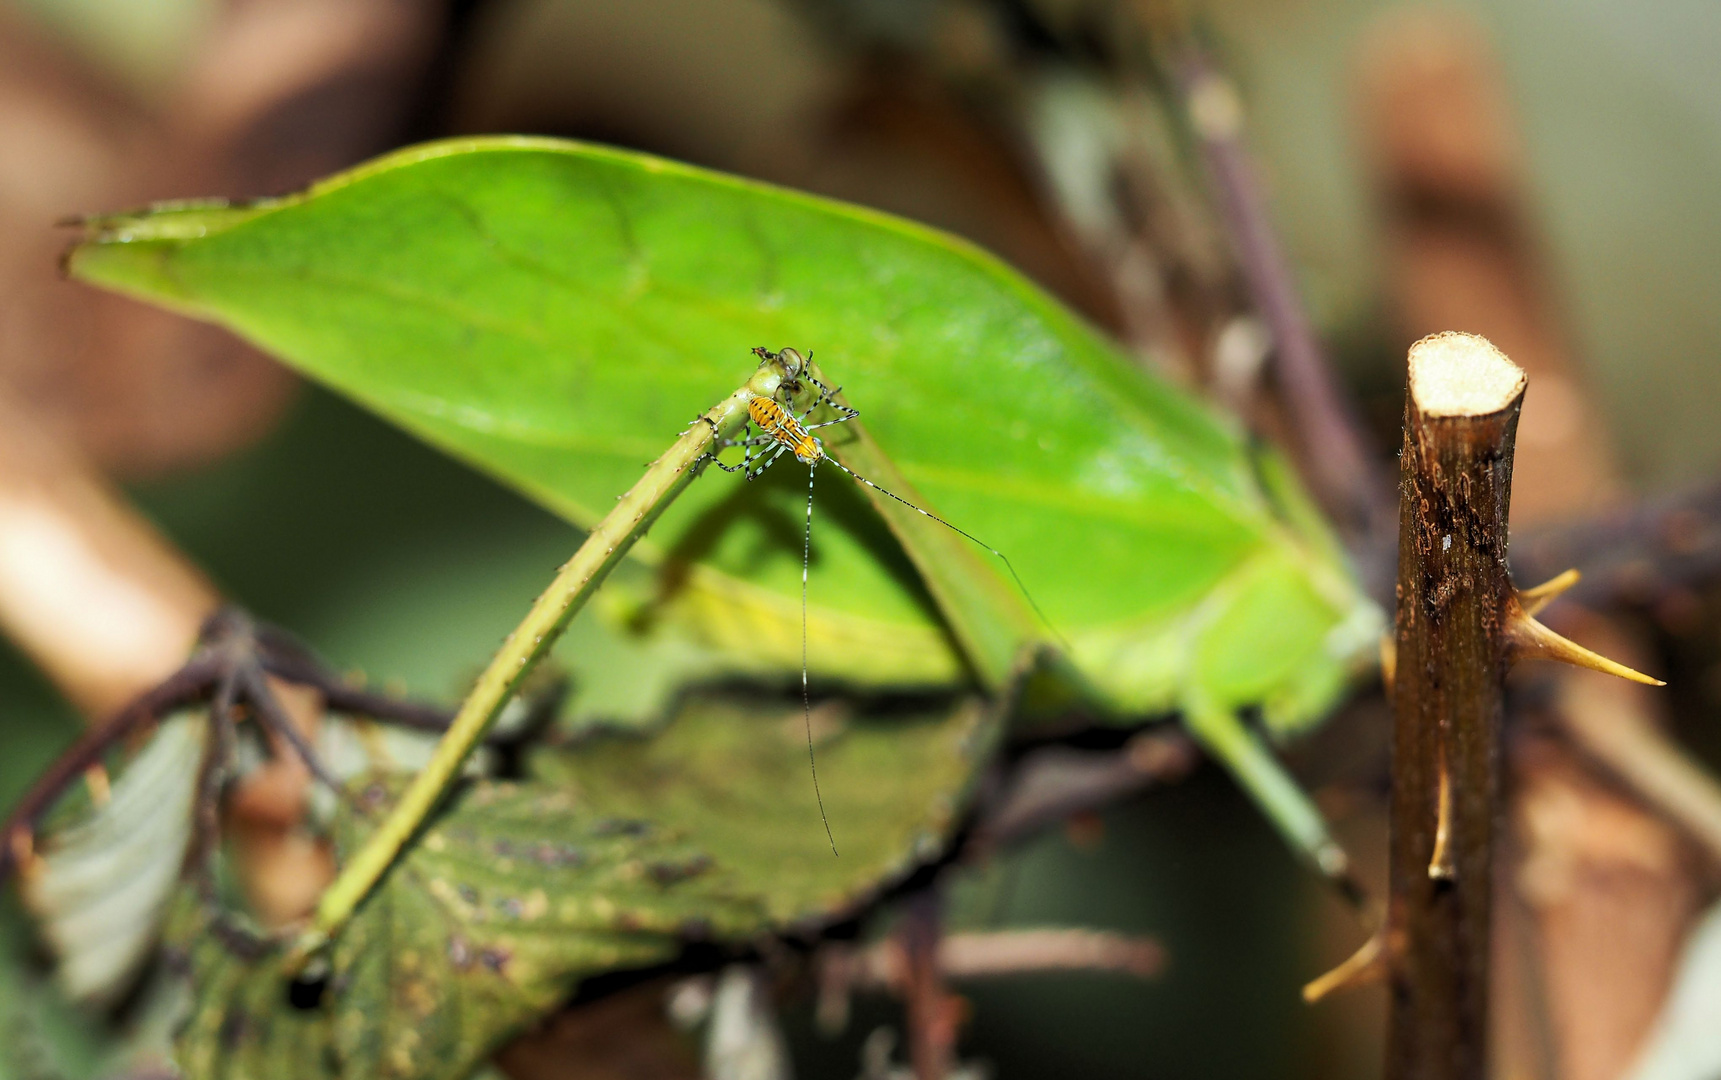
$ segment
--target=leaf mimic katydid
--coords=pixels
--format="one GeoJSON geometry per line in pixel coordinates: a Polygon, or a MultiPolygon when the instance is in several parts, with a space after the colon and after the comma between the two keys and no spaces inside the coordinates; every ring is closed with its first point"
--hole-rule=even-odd
{"type": "MultiPolygon", "coordinates": [[[[1064,637],[1091,714],[1123,724],[1177,712],[1298,848],[1331,873],[1344,864],[1316,812],[1241,716],[1255,710],[1269,735],[1294,735],[1320,720],[1356,670],[1372,663],[1383,617],[1357,586],[1340,549],[1280,458],[1250,440],[1236,422],[1151,376],[1021,276],[961,240],[886,215],[623,151],[548,139],[487,137],[408,148],[286,198],[242,207],[184,204],[96,221],[67,264],[74,276],[226,325],[287,362],[590,529],[607,513],[667,432],[735,387],[734,350],[762,341],[826,341],[819,355],[866,411],[866,435],[829,448],[844,464],[1007,550],[1064,637]]],[[[864,488],[841,488],[828,500],[807,615],[807,666],[817,680],[870,689],[1008,685],[1011,657],[1038,628],[982,614],[998,590],[957,551],[864,488]]],[[[787,679],[803,667],[796,492],[767,476],[757,485],[692,484],[633,551],[657,580],[610,605],[609,631],[664,653],[697,648],[733,674],[787,679]]],[[[566,656],[578,679],[629,678],[580,661],[566,656]]]]}
{"type": "Polygon", "coordinates": [[[750,482],[760,476],[786,452],[809,467],[801,578],[802,640],[801,685],[809,764],[818,806],[834,854],[838,853],[818,784],[812,732],[808,677],[806,612],[811,546],[814,481],[818,462],[826,460],[858,482],[973,542],[1000,559],[1043,622],[1045,618],[1007,556],[971,534],[851,470],[825,453],[821,440],[810,431],[854,420],[861,414],[838,399],[841,389],[832,390],[811,373],[811,350],[805,358],[791,346],[774,353],[761,345],[752,350],[764,363],[781,365],[783,375],[775,396],[754,396],[748,403],[749,422],[760,427],[761,435],[749,436],[744,426],[740,438],[724,441],[723,447],[745,447],[744,459],[734,466],[712,458],[721,470],[742,473],[750,482]],[[829,405],[837,414],[835,418],[811,425],[804,422],[820,405],[829,405]],[[813,387],[813,400],[798,417],[793,410],[796,397],[805,391],[804,383],[813,387]],[[758,454],[759,464],[753,465],[756,448],[766,448],[758,454]]]}
{"type": "MultiPolygon", "coordinates": [[[[477,744],[530,673],[620,561],[723,448],[734,444],[751,422],[758,422],[778,447],[765,465],[791,448],[812,467],[825,456],[823,445],[804,428],[791,409],[804,379],[818,387],[820,398],[840,408],[860,441],[866,441],[855,410],[846,408],[810,371],[809,364],[791,349],[785,356],[757,348],[761,363],[743,384],[693,421],[593,529],[522,619],[475,682],[428,761],[321,896],[314,917],[291,948],[287,965],[299,973],[350,919],[447,794],[477,744]]],[[[1007,627],[1024,623],[1011,605],[977,595],[964,615],[993,619],[1007,627]]],[[[840,465],[867,488],[971,541],[976,538],[840,465]]],[[[810,764],[813,756],[809,699],[803,666],[803,701],[810,764]]],[[[810,482],[804,553],[810,552],[811,486],[810,482]]],[[[1023,640],[1022,655],[1031,658],[1039,652],[1031,640],[1023,640]]],[[[835,843],[825,817],[826,834],[834,853],[835,843]]],[[[747,473],[750,480],[763,473],[763,466],[747,473]]],[[[802,597],[805,605],[806,575],[803,568],[802,597]]],[[[824,813],[814,771],[815,792],[824,813]]]]}

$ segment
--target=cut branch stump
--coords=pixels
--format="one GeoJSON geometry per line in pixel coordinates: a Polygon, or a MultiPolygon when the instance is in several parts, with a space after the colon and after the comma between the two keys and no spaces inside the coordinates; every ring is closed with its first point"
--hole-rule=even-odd
{"type": "MultiPolygon", "coordinates": [[[[1410,351],[1401,476],[1399,559],[1393,674],[1394,724],[1390,901],[1380,962],[1391,982],[1387,1080],[1481,1080],[1486,1071],[1493,844],[1497,821],[1504,677],[1514,660],[1529,657],[1555,659],[1646,683],[1657,682],[1568,641],[1536,621],[1534,613],[1577,578],[1571,573],[1520,594],[1507,570],[1507,532],[1515,435],[1526,386],[1526,375],[1484,338],[1448,332],[1420,340],[1410,351]]],[[[1366,962],[1346,979],[1360,982],[1366,962]]]]}
{"type": "Polygon", "coordinates": [[[1524,373],[1483,339],[1450,333],[1423,340],[1411,349],[1401,471],[1401,497],[1394,703],[1391,877],[1388,934],[1393,969],[1387,1069],[1390,1080],[1480,1080],[1485,1063],[1492,846],[1496,820],[1503,679],[1509,662],[1508,623],[1517,601],[1507,568],[1507,521],[1515,434],[1525,387],[1524,373]]]}

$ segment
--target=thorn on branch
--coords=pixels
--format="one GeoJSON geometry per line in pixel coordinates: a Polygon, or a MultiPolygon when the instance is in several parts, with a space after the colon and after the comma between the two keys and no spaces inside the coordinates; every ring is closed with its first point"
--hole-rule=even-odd
{"type": "Polygon", "coordinates": [[[1524,616],[1532,618],[1537,615],[1556,599],[1578,583],[1582,578],[1577,568],[1571,568],[1538,586],[1518,590],[1517,597],[1524,616]]]}
{"type": "Polygon", "coordinates": [[[1390,973],[1390,960],[1385,928],[1381,928],[1371,935],[1354,954],[1332,970],[1305,985],[1301,993],[1306,1003],[1314,1004],[1336,992],[1375,984],[1385,980],[1390,973]]]}
{"type": "Polygon", "coordinates": [[[1507,603],[1505,635],[1512,661],[1536,658],[1553,660],[1652,686],[1666,686],[1665,682],[1648,676],[1578,645],[1542,624],[1520,606],[1515,594],[1507,603]]]}

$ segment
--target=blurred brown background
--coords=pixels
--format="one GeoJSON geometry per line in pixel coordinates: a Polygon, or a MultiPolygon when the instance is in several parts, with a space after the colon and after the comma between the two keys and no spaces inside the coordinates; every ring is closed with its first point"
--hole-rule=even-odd
{"type": "MultiPolygon", "coordinates": [[[[1721,94],[1721,8],[1702,0],[1642,7],[1579,0],[1431,6],[1274,0],[1195,4],[1073,0],[0,0],[0,418],[0,429],[50,431],[120,480],[230,596],[304,633],[338,659],[445,694],[536,578],[512,567],[524,545],[542,563],[565,541],[558,527],[316,393],[294,411],[294,377],[220,332],[60,280],[65,218],[170,197],[274,195],[404,141],[455,134],[521,130],[609,141],[890,209],[967,235],[1016,264],[1173,378],[1208,388],[1271,433],[1296,428],[1261,366],[1268,347],[1175,87],[1182,49],[1195,43],[1235,87],[1259,184],[1303,299],[1369,429],[1378,466],[1391,469],[1406,344],[1433,329],[1484,332],[1532,373],[1520,440],[1514,524],[1546,525],[1716,477],[1721,446],[1721,94]],[[380,504],[380,535],[355,542],[339,515],[380,504]],[[496,524],[490,533],[452,523],[474,505],[496,524]]],[[[1355,946],[1355,923],[1295,870],[1225,784],[1207,770],[1173,795],[1115,811],[1099,835],[1055,836],[1013,858],[990,884],[1004,917],[1111,925],[1164,938],[1172,967],[1153,987],[1047,982],[978,993],[965,1052],[997,1062],[1000,1077],[1043,1075],[1055,1064],[1097,1075],[1375,1075],[1381,1000],[1367,991],[1305,1010],[1294,989],[1355,946]]],[[[1594,742],[1608,732],[1669,725],[1715,759],[1718,632],[1712,595],[1659,591],[1624,620],[1589,625],[1623,659],[1676,676],[1677,692],[1652,699],[1566,680],[1540,689],[1541,715],[1514,747],[1514,846],[1503,869],[1501,1075],[1605,1080],[1628,1069],[1661,1007],[1688,931],[1713,896],[1719,835],[1658,803],[1594,742]]],[[[1379,702],[1365,703],[1296,755],[1365,863],[1382,858],[1379,702]]],[[[0,702],[23,745],[50,747],[68,722],[37,677],[10,653],[0,665],[0,702]]],[[[795,1050],[808,1075],[853,1075],[857,1046],[819,1044],[802,1016],[795,1050]]],[[[41,754],[21,751],[14,789],[41,754]]]]}

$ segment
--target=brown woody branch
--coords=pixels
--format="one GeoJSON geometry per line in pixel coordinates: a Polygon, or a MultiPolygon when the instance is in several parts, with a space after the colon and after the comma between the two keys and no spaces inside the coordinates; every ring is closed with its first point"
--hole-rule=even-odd
{"type": "Polygon", "coordinates": [[[1485,1065],[1492,852],[1496,819],[1503,684],[1511,650],[1505,632],[1517,602],[1506,563],[1507,521],[1515,433],[1525,386],[1524,374],[1484,341],[1464,335],[1441,335],[1412,346],[1401,467],[1401,507],[1394,702],[1391,893],[1387,936],[1393,968],[1387,1075],[1392,1080],[1452,1080],[1483,1077],[1485,1065]]]}
{"type": "Polygon", "coordinates": [[[1449,333],[1426,338],[1411,348],[1401,472],[1401,506],[1394,704],[1391,897],[1383,954],[1393,982],[1387,1069],[1389,1080],[1474,1080],[1485,1074],[1494,829],[1497,820],[1504,675],[1515,658],[1554,658],[1644,682],[1655,682],[1561,638],[1530,614],[1568,583],[1518,593],[1507,569],[1507,529],[1515,435],[1526,383],[1525,374],[1482,337],[1449,333]]]}

